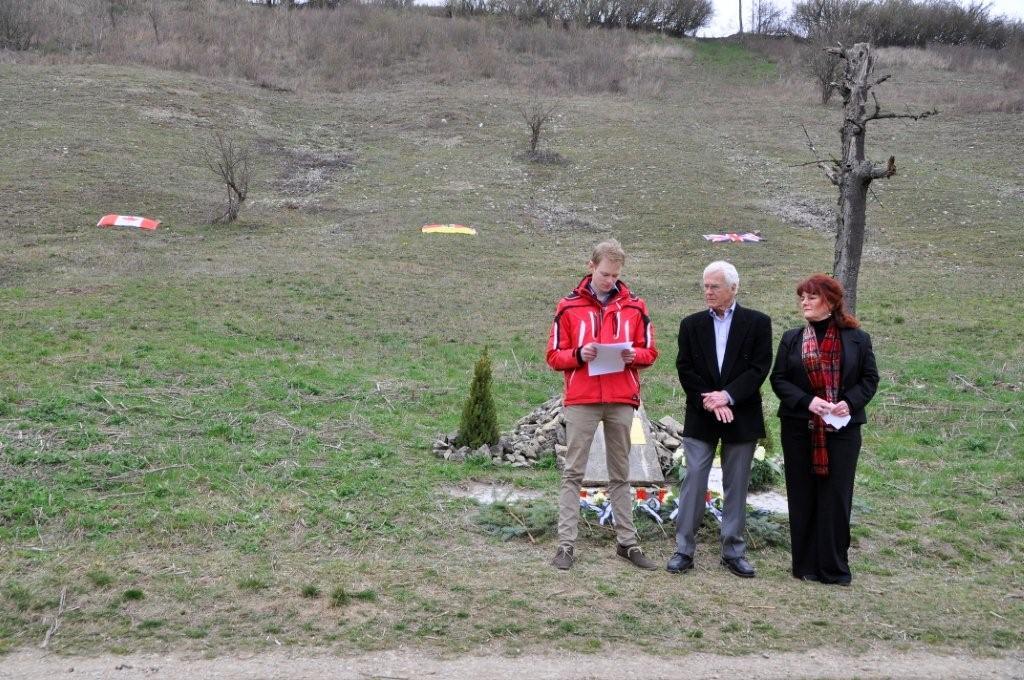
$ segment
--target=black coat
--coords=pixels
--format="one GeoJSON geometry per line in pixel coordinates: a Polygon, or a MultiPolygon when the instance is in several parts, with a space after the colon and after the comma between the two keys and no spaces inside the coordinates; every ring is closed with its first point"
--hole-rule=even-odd
{"type": "MultiPolygon", "coordinates": [[[[867,333],[859,329],[841,329],[840,336],[842,345],[841,366],[841,384],[837,399],[849,403],[852,424],[862,424],[866,422],[865,405],[872,399],[877,389],[879,377],[870,337],[867,333]]],[[[781,338],[770,380],[773,390],[780,400],[779,418],[798,418],[807,420],[811,417],[807,409],[814,395],[802,359],[802,342],[804,327],[787,330],[781,338]]]]}
{"type": "Polygon", "coordinates": [[[704,441],[734,443],[754,441],[765,436],[765,432],[760,387],[768,375],[771,365],[771,319],[763,313],[737,305],[734,311],[721,372],[718,367],[715,340],[714,323],[708,310],[693,314],[681,320],[678,339],[679,347],[676,364],[679,379],[687,397],[683,435],[704,441]],[[734,419],[730,424],[720,423],[710,411],[704,410],[702,392],[726,390],[735,402],[732,408],[734,419]]]}

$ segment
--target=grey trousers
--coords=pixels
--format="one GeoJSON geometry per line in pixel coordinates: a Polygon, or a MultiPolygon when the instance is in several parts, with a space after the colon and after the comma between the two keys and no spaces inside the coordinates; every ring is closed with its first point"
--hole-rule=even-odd
{"type": "MultiPolygon", "coordinates": [[[[720,536],[722,557],[731,558],[745,556],[745,542],[743,537],[746,515],[746,500],[751,471],[751,466],[756,442],[723,444],[722,459],[723,487],[723,519],[720,536]]],[[[693,438],[683,437],[683,444],[686,463],[686,474],[680,489],[679,512],[676,519],[676,551],[692,558],[696,549],[695,535],[703,520],[706,508],[705,499],[709,475],[713,462],[716,444],[693,438]]]]}
{"type": "Polygon", "coordinates": [[[577,537],[580,508],[580,492],[591,446],[598,424],[603,422],[607,468],[609,477],[608,494],[612,507],[617,540],[622,546],[632,546],[638,542],[632,516],[632,501],[628,477],[631,442],[630,435],[635,408],[628,404],[609,403],[565,406],[567,450],[559,496],[558,539],[559,545],[574,545],[577,537]]]}

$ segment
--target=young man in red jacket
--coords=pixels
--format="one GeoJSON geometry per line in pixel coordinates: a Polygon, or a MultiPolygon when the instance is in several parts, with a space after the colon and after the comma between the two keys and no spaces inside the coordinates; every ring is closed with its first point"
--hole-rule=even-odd
{"type": "Polygon", "coordinates": [[[639,546],[632,518],[632,502],[628,476],[630,433],[635,410],[640,404],[639,370],[653,364],[657,357],[653,329],[644,300],[631,293],[619,277],[626,257],[619,241],[610,239],[596,245],[587,266],[589,273],[573,292],[559,301],[545,357],[552,368],[563,372],[565,383],[563,401],[567,432],[567,449],[559,496],[558,547],[551,565],[564,570],[570,569],[575,560],[574,546],[578,531],[579,495],[591,445],[599,423],[603,422],[609,483],[608,492],[613,511],[618,544],[617,554],[641,569],[656,569],[657,565],[646,557],[639,546]],[[621,351],[624,370],[592,376],[588,364],[597,357],[596,344],[610,344],[630,342],[632,346],[621,351]]]}

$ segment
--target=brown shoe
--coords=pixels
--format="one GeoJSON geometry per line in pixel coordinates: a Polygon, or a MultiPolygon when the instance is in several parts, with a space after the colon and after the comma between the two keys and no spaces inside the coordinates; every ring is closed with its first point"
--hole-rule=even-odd
{"type": "Polygon", "coordinates": [[[574,547],[570,545],[559,545],[555,555],[549,564],[561,570],[569,570],[575,562],[574,547]]]}
{"type": "Polygon", "coordinates": [[[628,546],[619,545],[617,545],[616,554],[640,569],[651,570],[659,569],[656,564],[645,556],[642,550],[638,545],[628,546]]]}

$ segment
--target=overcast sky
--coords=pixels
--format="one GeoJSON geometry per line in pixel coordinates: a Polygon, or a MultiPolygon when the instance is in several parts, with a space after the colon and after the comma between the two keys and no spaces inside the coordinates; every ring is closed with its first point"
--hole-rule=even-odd
{"type": "MultiPolygon", "coordinates": [[[[710,25],[706,28],[698,31],[698,36],[714,37],[735,34],[738,29],[738,14],[739,0],[712,0],[715,7],[715,14],[710,25]]],[[[1024,20],[1024,0],[989,0],[992,16],[1004,15],[1014,19],[1024,20]]],[[[748,28],[750,23],[749,10],[749,0],[743,0],[744,12],[744,28],[748,28]]],[[[777,4],[787,7],[787,13],[792,4],[791,0],[776,0],[777,4]]]]}

